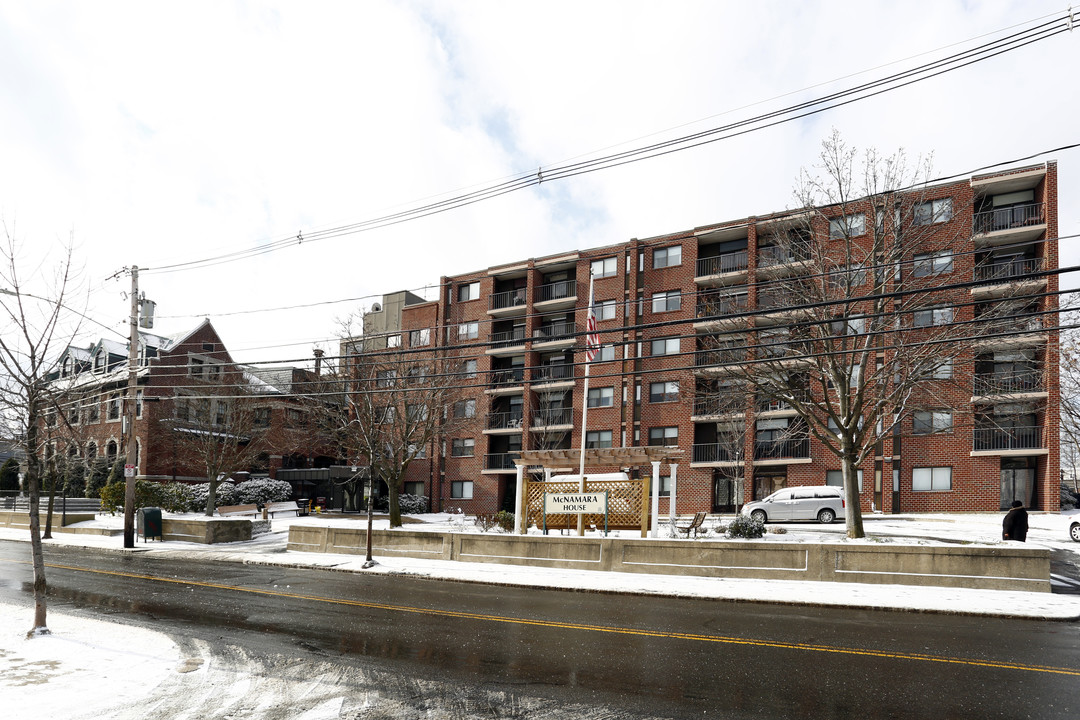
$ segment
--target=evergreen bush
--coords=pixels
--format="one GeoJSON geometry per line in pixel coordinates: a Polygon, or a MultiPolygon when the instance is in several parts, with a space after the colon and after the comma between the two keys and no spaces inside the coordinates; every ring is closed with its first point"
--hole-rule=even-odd
{"type": "Polygon", "coordinates": [[[729,538],[758,539],[764,536],[765,532],[765,527],[764,523],[750,517],[742,515],[738,515],[728,524],[725,535],[729,538]]]}

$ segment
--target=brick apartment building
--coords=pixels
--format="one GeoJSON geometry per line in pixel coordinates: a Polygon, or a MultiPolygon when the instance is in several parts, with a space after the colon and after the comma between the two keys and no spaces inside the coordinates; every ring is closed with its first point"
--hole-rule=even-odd
{"type": "MultiPolygon", "coordinates": [[[[677,476],[677,511],[723,512],[785,486],[839,484],[839,462],[786,403],[752,395],[735,412],[741,434],[734,451],[720,443],[724,423],[732,421],[730,408],[720,415],[714,404],[751,350],[787,346],[787,336],[798,324],[793,300],[776,291],[782,279],[799,276],[802,258],[794,249],[836,246],[838,208],[820,208],[811,221],[790,213],[740,219],[649,238],[502,265],[442,279],[441,299],[431,302],[407,293],[391,295],[365,325],[365,337],[392,348],[440,350],[459,359],[459,382],[468,401],[454,406],[464,419],[409,468],[409,491],[431,495],[434,508],[459,507],[470,513],[514,508],[516,454],[523,449],[580,448],[582,408],[588,400],[588,447],[678,445],[684,452],[677,476]],[[602,350],[590,366],[590,398],[583,396],[583,351],[590,273],[602,350]],[[799,242],[782,247],[776,243],[777,229],[799,242]]],[[[904,223],[926,226],[930,240],[948,238],[947,245],[922,253],[917,248],[895,266],[895,288],[918,288],[928,299],[926,308],[894,323],[911,331],[899,346],[941,320],[982,333],[910,395],[911,406],[860,467],[861,503],[866,512],[995,511],[1018,498],[1039,509],[1057,509],[1058,459],[1057,212],[1056,164],[1052,162],[925,188],[914,203],[889,213],[865,200],[843,209],[855,247],[877,225],[883,235],[904,223]]],[[[880,369],[899,351],[883,347],[876,357],[880,369]]],[[[808,387],[830,387],[811,376],[808,387]]]]}

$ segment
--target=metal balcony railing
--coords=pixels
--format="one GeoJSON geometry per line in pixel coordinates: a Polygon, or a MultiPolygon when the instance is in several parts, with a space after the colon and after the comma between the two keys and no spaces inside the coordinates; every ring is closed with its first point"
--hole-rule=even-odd
{"type": "Polygon", "coordinates": [[[764,412],[772,412],[789,411],[793,410],[792,406],[785,401],[777,400],[768,400],[762,399],[757,402],[757,410],[759,413],[764,412]]]}
{"type": "Polygon", "coordinates": [[[516,327],[509,331],[493,332],[490,337],[491,348],[502,348],[523,345],[525,341],[526,333],[524,327],[516,327]]]}
{"type": "Polygon", "coordinates": [[[995,281],[1004,282],[1016,279],[1022,279],[1034,273],[1042,271],[1044,264],[1043,258],[1018,258],[999,262],[995,262],[985,265],[976,266],[974,277],[976,281],[991,282],[995,281]]]}
{"type": "Polygon", "coordinates": [[[789,246],[766,246],[758,248],[758,267],[769,267],[796,262],[801,262],[810,257],[810,248],[802,245],[793,245],[789,246]]]}
{"type": "Polygon", "coordinates": [[[572,338],[576,331],[574,323],[570,322],[559,322],[542,326],[534,330],[534,340],[538,342],[544,342],[572,338]]]}
{"type": "Polygon", "coordinates": [[[748,254],[746,250],[736,252],[723,254],[718,256],[701,258],[697,259],[696,273],[698,277],[748,270],[748,254]]]}
{"type": "Polygon", "coordinates": [[[533,383],[547,383],[564,381],[574,379],[574,369],[573,365],[560,363],[561,364],[542,365],[534,369],[533,383]]]}
{"type": "Polygon", "coordinates": [[[698,297],[696,316],[702,318],[733,314],[745,311],[749,308],[748,293],[739,293],[741,294],[721,295],[711,294],[698,297]]]}
{"type": "Polygon", "coordinates": [[[523,421],[523,413],[520,409],[516,411],[496,412],[488,414],[487,429],[491,430],[504,429],[520,429],[523,421]]]}
{"type": "Polygon", "coordinates": [[[748,356],[746,347],[739,347],[737,348],[718,348],[706,350],[700,350],[695,353],[695,367],[706,367],[744,362],[748,356]]]}
{"type": "Polygon", "coordinates": [[[744,409],[741,399],[737,401],[733,401],[724,395],[722,389],[717,397],[697,397],[694,401],[693,413],[695,416],[740,415],[744,414],[744,409]]]}
{"type": "Polygon", "coordinates": [[[697,463],[722,462],[736,462],[743,459],[740,444],[734,441],[730,443],[710,443],[694,444],[692,448],[692,462],[697,463]],[[739,445],[737,450],[735,445],[739,445]]]}
{"type": "Polygon", "coordinates": [[[757,302],[758,308],[762,310],[772,310],[790,307],[791,303],[788,294],[777,290],[763,290],[758,292],[757,302]]]}
{"type": "Polygon", "coordinates": [[[490,310],[496,310],[519,306],[524,307],[526,304],[526,292],[525,288],[519,288],[508,291],[496,293],[490,296],[490,310]]]}
{"type": "Polygon", "coordinates": [[[494,387],[503,386],[510,386],[521,385],[524,381],[524,369],[520,367],[515,368],[493,370],[489,374],[489,384],[494,387]]]}
{"type": "Polygon", "coordinates": [[[573,407],[555,407],[542,410],[533,414],[532,419],[532,427],[546,427],[566,425],[572,424],[573,411],[573,407]]]}
{"type": "MultiPolygon", "coordinates": [[[[1002,317],[995,317],[991,315],[984,315],[976,318],[984,323],[978,328],[982,335],[992,337],[996,335],[1007,335],[1021,333],[1038,332],[1045,329],[1039,316],[1002,317]]],[[[1022,312],[1018,309],[1017,313],[1022,312]]]]}
{"type": "Polygon", "coordinates": [[[520,458],[520,452],[512,452],[510,453],[491,453],[485,454],[484,464],[484,468],[488,470],[512,470],[516,466],[514,460],[520,458]]]}
{"type": "Polygon", "coordinates": [[[1033,225],[1044,224],[1044,203],[1032,203],[996,209],[990,211],[975,213],[974,218],[974,233],[980,234],[1033,225]]]}
{"type": "Polygon", "coordinates": [[[576,280],[567,280],[542,285],[537,288],[535,295],[535,302],[541,302],[564,299],[576,298],[576,280]]]}
{"type": "Polygon", "coordinates": [[[976,451],[996,451],[1038,449],[1044,447],[1042,441],[1042,428],[1038,426],[1022,426],[1007,428],[975,428],[973,448],[976,451]]]}
{"type": "Polygon", "coordinates": [[[787,438],[776,440],[759,440],[755,442],[755,460],[783,459],[798,459],[809,458],[810,442],[809,438],[787,438]]]}
{"type": "Polygon", "coordinates": [[[975,395],[988,395],[1039,392],[1043,390],[1044,386],[1041,372],[1037,371],[1027,372],[976,374],[974,380],[975,395]]]}

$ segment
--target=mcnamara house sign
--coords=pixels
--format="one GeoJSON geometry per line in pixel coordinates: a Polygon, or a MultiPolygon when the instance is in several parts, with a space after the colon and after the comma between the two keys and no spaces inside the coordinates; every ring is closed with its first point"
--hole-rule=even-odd
{"type": "Polygon", "coordinates": [[[544,493],[544,508],[545,514],[607,514],[607,491],[601,492],[555,493],[544,493]]]}

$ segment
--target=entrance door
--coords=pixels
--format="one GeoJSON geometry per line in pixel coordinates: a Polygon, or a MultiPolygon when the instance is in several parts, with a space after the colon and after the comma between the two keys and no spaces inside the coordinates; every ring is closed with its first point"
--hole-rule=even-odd
{"type": "Polygon", "coordinates": [[[516,477],[503,478],[503,483],[502,500],[500,509],[512,513],[516,513],[516,477]]]}
{"type": "Polygon", "coordinates": [[[735,513],[738,504],[736,483],[741,481],[725,475],[722,470],[713,470],[713,494],[712,513],[735,513]]]}
{"type": "Polygon", "coordinates": [[[1028,459],[1003,459],[1001,465],[1001,509],[1007,509],[1011,507],[1013,501],[1019,500],[1027,507],[1031,506],[1033,498],[1035,479],[1035,467],[1030,467],[1028,459]]]}

